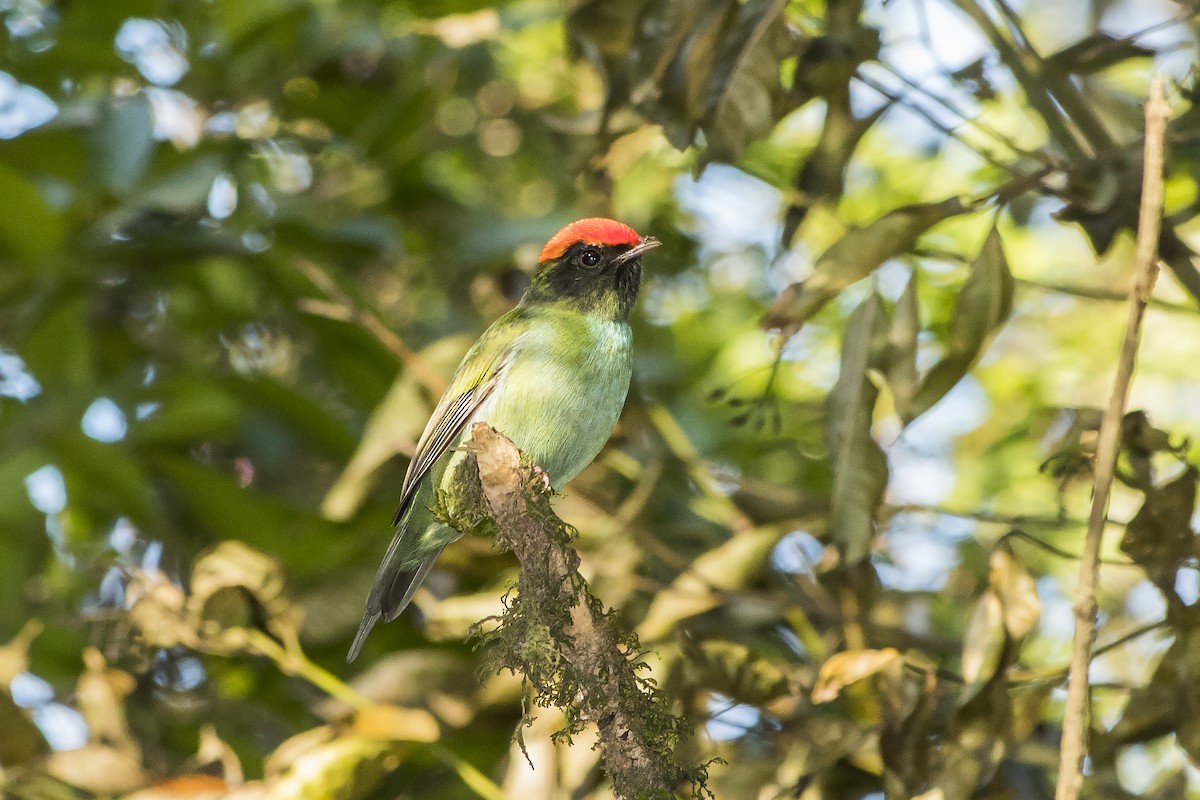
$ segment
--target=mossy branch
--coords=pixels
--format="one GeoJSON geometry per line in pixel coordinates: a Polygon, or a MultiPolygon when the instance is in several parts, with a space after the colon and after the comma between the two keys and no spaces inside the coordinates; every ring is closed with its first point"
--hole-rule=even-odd
{"type": "Polygon", "coordinates": [[[464,512],[453,522],[461,529],[492,528],[497,541],[514,552],[522,567],[517,589],[495,629],[481,635],[494,667],[520,673],[536,691],[539,705],[562,707],[569,725],[555,736],[567,740],[589,721],[597,725],[602,761],[619,797],[673,796],[676,788],[690,781],[692,794],[704,794],[705,768],[685,768],[676,761],[673,750],[688,728],[684,720],[672,714],[668,701],[651,680],[643,676],[636,636],[620,631],[578,571],[579,558],[571,543],[576,532],[555,515],[550,506],[551,491],[544,472],[529,463],[509,440],[484,423],[476,423],[468,446],[470,483],[460,507],[464,512]]]}

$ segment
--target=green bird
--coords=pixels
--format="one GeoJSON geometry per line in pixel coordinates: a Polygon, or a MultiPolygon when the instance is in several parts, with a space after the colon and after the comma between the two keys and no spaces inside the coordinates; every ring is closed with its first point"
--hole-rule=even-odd
{"type": "Polygon", "coordinates": [[[628,393],[632,368],[632,340],[628,319],[640,288],[643,254],[660,243],[612,219],[590,218],[571,223],[551,238],[540,253],[538,268],[518,306],[492,324],[466,354],[420,438],[406,474],[393,524],[397,528],[366,600],[366,611],[347,658],[354,661],[372,627],[381,619],[391,621],[402,612],[444,548],[461,534],[436,520],[432,511],[439,488],[453,502],[454,487],[463,480],[464,446],[473,422],[484,421],[503,433],[549,476],[552,486],[561,487],[582,471],[598,454],[614,429],[628,393]]]}

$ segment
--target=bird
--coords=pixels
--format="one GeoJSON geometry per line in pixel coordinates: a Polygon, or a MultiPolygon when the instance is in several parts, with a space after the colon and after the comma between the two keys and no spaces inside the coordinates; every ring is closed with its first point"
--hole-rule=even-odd
{"type": "Polygon", "coordinates": [[[437,519],[432,508],[439,499],[453,501],[455,487],[465,480],[465,443],[475,422],[485,422],[508,437],[547,477],[556,490],[576,477],[600,452],[614,429],[624,405],[632,375],[632,335],[628,320],[641,286],[644,254],[661,244],[654,236],[641,236],[626,224],[607,218],[585,218],[565,226],[546,242],[528,287],[516,307],[496,320],[466,353],[419,439],[402,484],[399,504],[392,521],[395,532],[366,599],[366,609],[346,660],[354,661],[375,623],[394,620],[406,607],[444,548],[462,534],[437,519]]]}

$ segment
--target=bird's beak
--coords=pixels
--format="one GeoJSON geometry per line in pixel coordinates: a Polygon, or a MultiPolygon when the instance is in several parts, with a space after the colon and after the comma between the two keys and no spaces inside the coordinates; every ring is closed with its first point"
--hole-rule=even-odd
{"type": "Polygon", "coordinates": [[[641,238],[638,244],[634,246],[629,250],[617,256],[614,262],[618,266],[624,264],[641,257],[644,253],[661,245],[661,242],[653,236],[646,236],[641,238]]]}

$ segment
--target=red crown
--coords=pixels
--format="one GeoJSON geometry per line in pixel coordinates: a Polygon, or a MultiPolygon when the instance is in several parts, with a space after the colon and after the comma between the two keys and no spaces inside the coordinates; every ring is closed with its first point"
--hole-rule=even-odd
{"type": "Polygon", "coordinates": [[[605,218],[586,218],[569,224],[556,233],[546,244],[539,257],[539,263],[560,257],[568,248],[577,243],[585,243],[599,245],[635,245],[641,241],[639,235],[630,227],[620,222],[605,218]]]}

